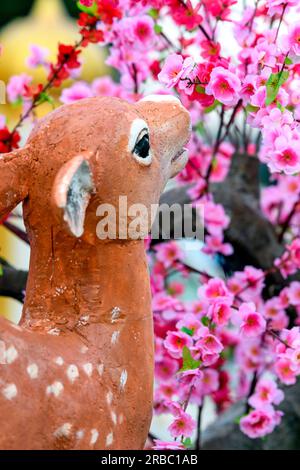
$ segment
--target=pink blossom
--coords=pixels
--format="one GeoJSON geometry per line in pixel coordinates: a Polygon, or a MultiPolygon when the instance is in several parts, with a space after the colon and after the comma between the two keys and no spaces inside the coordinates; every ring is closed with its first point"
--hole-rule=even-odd
{"type": "Polygon", "coordinates": [[[217,390],[219,386],[219,376],[217,371],[211,368],[207,368],[203,369],[203,378],[201,382],[197,388],[197,392],[199,392],[202,396],[207,395],[217,390]]]}
{"type": "Polygon", "coordinates": [[[153,446],[153,450],[183,450],[185,449],[184,445],[179,442],[173,441],[169,442],[167,441],[161,441],[157,439],[154,440],[155,445],[153,446]]]}
{"type": "Polygon", "coordinates": [[[169,295],[166,295],[166,294],[162,292],[158,292],[153,296],[152,301],[152,309],[155,311],[161,312],[168,309],[173,309],[175,308],[178,301],[169,295]]]}
{"type": "Polygon", "coordinates": [[[208,281],[205,285],[200,287],[198,291],[199,296],[203,295],[204,294],[207,299],[215,300],[219,300],[221,299],[223,300],[228,299],[228,301],[232,297],[227,288],[223,280],[217,278],[213,278],[208,281]]]}
{"type": "Polygon", "coordinates": [[[256,310],[255,304],[251,302],[247,303],[243,303],[239,309],[239,313],[242,318],[242,322],[240,328],[241,334],[247,337],[254,337],[259,335],[265,331],[266,325],[266,321],[256,310]]]}
{"type": "Polygon", "coordinates": [[[291,283],[289,288],[288,291],[288,295],[290,303],[295,306],[300,305],[300,282],[295,281],[291,283]]]}
{"type": "Polygon", "coordinates": [[[268,14],[271,16],[275,14],[281,14],[285,5],[288,7],[292,7],[298,5],[298,0],[267,0],[268,10],[268,14]]]}
{"type": "Polygon", "coordinates": [[[269,165],[272,171],[282,171],[287,174],[291,175],[296,173],[300,171],[300,140],[293,139],[293,135],[282,135],[277,138],[274,143],[274,151],[270,158],[269,165]]]}
{"type": "Polygon", "coordinates": [[[223,243],[223,237],[221,236],[212,236],[209,235],[205,237],[205,245],[202,250],[204,253],[209,254],[219,253],[225,255],[223,256],[228,256],[232,254],[233,252],[233,248],[231,244],[227,243],[223,243]]]}
{"type": "Polygon", "coordinates": [[[191,437],[194,431],[196,426],[196,422],[195,421],[189,414],[182,411],[179,416],[178,415],[168,428],[169,431],[172,436],[172,437],[177,438],[182,436],[187,437],[191,437]]]}
{"type": "Polygon", "coordinates": [[[184,59],[181,55],[177,54],[170,54],[167,58],[161,71],[158,75],[158,80],[169,88],[176,86],[179,82],[181,78],[185,78],[192,71],[194,63],[191,57],[184,59]]]}
{"type": "Polygon", "coordinates": [[[173,332],[169,331],[164,342],[165,347],[168,351],[171,356],[175,358],[179,358],[182,357],[182,351],[184,346],[186,346],[190,348],[192,345],[192,338],[188,335],[182,332],[173,332]]]}
{"type": "Polygon", "coordinates": [[[32,80],[32,78],[28,75],[24,73],[23,74],[11,76],[11,77],[7,85],[7,92],[8,98],[10,102],[15,102],[20,98],[24,97],[25,90],[25,86],[30,84],[32,80]]]}
{"type": "Polygon", "coordinates": [[[269,379],[261,379],[256,386],[255,392],[248,401],[250,405],[254,408],[259,408],[259,409],[263,408],[267,405],[271,405],[272,404],[277,405],[283,401],[284,395],[282,391],[278,389],[276,384],[273,380],[269,379]]]}
{"type": "Polygon", "coordinates": [[[4,115],[0,114],[0,129],[3,129],[6,125],[6,117],[4,115]]]}
{"type": "Polygon", "coordinates": [[[286,343],[287,343],[290,348],[295,349],[299,347],[300,347],[300,328],[298,327],[293,327],[289,330],[290,329],[283,329],[281,332],[281,339],[286,343]]]}
{"type": "Polygon", "coordinates": [[[275,363],[274,368],[276,374],[283,384],[290,385],[296,383],[296,368],[294,364],[292,362],[290,358],[286,357],[283,357],[278,359],[275,363]]]}
{"type": "Polygon", "coordinates": [[[194,314],[187,314],[185,315],[184,315],[183,319],[179,321],[175,326],[179,329],[177,330],[182,330],[182,328],[186,328],[186,329],[190,330],[192,335],[197,334],[198,330],[203,326],[201,322],[198,320],[194,314]]]}
{"type": "Polygon", "coordinates": [[[210,354],[218,354],[224,349],[222,344],[218,338],[215,335],[211,334],[207,334],[204,336],[198,342],[197,340],[196,346],[195,344],[196,349],[200,349],[200,350],[210,354]]]}
{"type": "Polygon", "coordinates": [[[210,76],[210,80],[205,90],[208,95],[213,95],[217,100],[226,105],[230,106],[234,106],[238,102],[241,85],[240,79],[233,73],[226,69],[222,67],[215,67],[210,76]]]}
{"type": "Polygon", "coordinates": [[[279,297],[275,297],[265,302],[264,309],[264,316],[269,319],[273,319],[277,317],[282,314],[283,310],[281,301],[279,297]]]}
{"type": "Polygon", "coordinates": [[[133,29],[135,36],[138,41],[144,45],[150,45],[153,40],[155,36],[154,29],[154,22],[152,18],[147,15],[144,15],[134,18],[133,26],[133,29]]]}
{"type": "Polygon", "coordinates": [[[112,78],[108,76],[104,76],[106,77],[100,77],[96,79],[92,82],[91,87],[92,91],[95,96],[119,96],[120,92],[120,86],[112,80],[112,78]]]}
{"type": "Polygon", "coordinates": [[[159,361],[155,363],[155,374],[157,378],[163,381],[167,381],[171,379],[174,376],[178,369],[178,365],[177,361],[168,357],[164,357],[163,360],[159,361]]]}
{"type": "Polygon", "coordinates": [[[67,104],[72,103],[79,100],[93,96],[90,88],[86,83],[82,82],[77,82],[69,88],[67,88],[63,89],[60,99],[64,104],[67,104]]]}
{"type": "Polygon", "coordinates": [[[49,52],[49,50],[40,46],[36,45],[31,45],[30,48],[30,55],[27,60],[27,65],[32,68],[34,68],[41,65],[45,65],[47,56],[48,56],[49,52]]]}
{"type": "Polygon", "coordinates": [[[203,372],[198,368],[199,369],[194,369],[181,372],[180,371],[179,377],[180,383],[190,386],[197,386],[201,381],[203,377],[203,372]]]}
{"type": "Polygon", "coordinates": [[[228,324],[229,321],[231,316],[231,312],[230,303],[221,300],[221,301],[214,302],[209,308],[208,313],[214,323],[219,326],[223,326],[227,324],[228,324]]]}
{"type": "Polygon", "coordinates": [[[168,242],[165,242],[157,246],[156,249],[157,254],[156,255],[158,260],[162,262],[165,267],[168,268],[176,261],[181,260],[183,257],[183,253],[179,246],[176,242],[172,241],[168,242]]]}
{"type": "Polygon", "coordinates": [[[221,236],[223,231],[228,227],[229,223],[229,218],[225,213],[223,206],[220,204],[216,204],[212,201],[208,201],[204,207],[204,219],[207,230],[212,234],[210,235],[221,236]]]}
{"type": "Polygon", "coordinates": [[[286,52],[290,51],[293,55],[294,54],[298,56],[300,55],[300,28],[299,23],[296,23],[292,25],[289,25],[289,31],[287,35],[283,38],[283,42],[285,47],[286,52]]]}
{"type": "Polygon", "coordinates": [[[272,432],[276,426],[280,423],[282,413],[271,409],[266,410],[254,410],[240,420],[240,427],[242,432],[252,439],[262,437],[272,432]]]}

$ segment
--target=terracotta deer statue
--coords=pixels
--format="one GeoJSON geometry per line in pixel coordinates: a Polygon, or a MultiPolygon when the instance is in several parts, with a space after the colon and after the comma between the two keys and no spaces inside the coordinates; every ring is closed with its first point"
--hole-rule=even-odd
{"type": "Polygon", "coordinates": [[[134,104],[115,98],[90,98],[60,107],[39,121],[31,134],[25,147],[0,157],[0,217],[23,201],[24,219],[31,245],[30,267],[22,318],[18,326],[0,316],[0,342],[2,346],[2,360],[0,366],[0,449],[143,449],[150,425],[152,408],[153,366],[153,332],[150,289],[143,237],[124,238],[119,236],[119,227],[115,239],[99,239],[97,232],[97,208],[104,203],[118,207],[119,195],[126,195],[128,207],[137,203],[148,207],[157,203],[167,180],[183,168],[188,157],[184,147],[190,136],[190,117],[177,98],[154,94],[134,104]]]}

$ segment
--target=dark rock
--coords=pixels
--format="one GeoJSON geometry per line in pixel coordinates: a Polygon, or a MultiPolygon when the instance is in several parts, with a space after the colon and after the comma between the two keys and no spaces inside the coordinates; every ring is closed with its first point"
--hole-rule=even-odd
{"type": "Polygon", "coordinates": [[[262,439],[250,439],[246,436],[242,434],[236,421],[239,417],[243,415],[245,406],[241,403],[235,405],[219,417],[216,422],[209,426],[203,434],[202,442],[203,442],[202,448],[208,450],[300,450],[300,381],[294,386],[284,388],[285,394],[285,399],[279,407],[284,413],[281,424],[275,429],[273,433],[262,439]]]}

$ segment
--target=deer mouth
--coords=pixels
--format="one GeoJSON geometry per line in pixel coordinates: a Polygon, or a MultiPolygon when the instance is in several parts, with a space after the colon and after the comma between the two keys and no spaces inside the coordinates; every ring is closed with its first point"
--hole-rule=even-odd
{"type": "Polygon", "coordinates": [[[180,173],[186,165],[188,160],[188,152],[187,148],[183,147],[174,155],[174,156],[171,160],[171,177],[173,177],[180,173]]]}
{"type": "Polygon", "coordinates": [[[186,157],[187,155],[187,148],[184,147],[182,148],[177,152],[173,158],[172,157],[171,163],[173,163],[180,159],[182,157],[186,157]]]}

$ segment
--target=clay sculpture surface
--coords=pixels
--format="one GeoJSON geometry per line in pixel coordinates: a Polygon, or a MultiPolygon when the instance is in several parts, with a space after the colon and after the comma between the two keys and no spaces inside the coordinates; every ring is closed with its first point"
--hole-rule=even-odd
{"type": "Polygon", "coordinates": [[[4,351],[0,368],[0,449],[143,449],[151,421],[153,373],[153,335],[150,288],[143,239],[120,239],[118,226],[116,239],[100,240],[95,232],[99,218],[96,214],[99,204],[108,203],[117,207],[120,194],[127,196],[128,206],[141,202],[148,208],[157,203],[167,180],[185,166],[187,156],[183,149],[190,136],[190,117],[177,98],[153,95],[134,104],[115,98],[91,98],[60,107],[38,122],[24,148],[2,156],[0,160],[0,216],[6,214],[22,201],[25,222],[31,246],[30,269],[21,323],[17,326],[0,317],[0,341],[4,351]]]}

